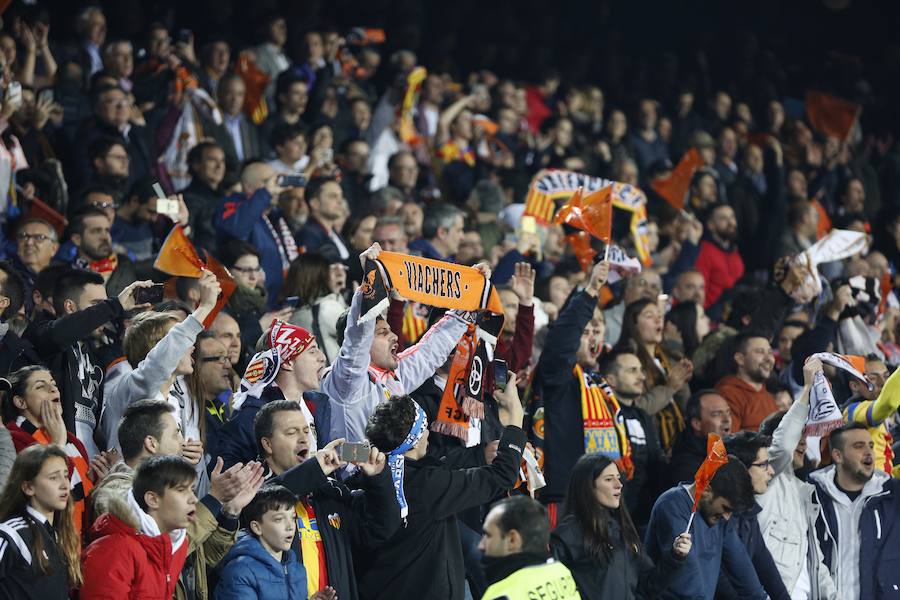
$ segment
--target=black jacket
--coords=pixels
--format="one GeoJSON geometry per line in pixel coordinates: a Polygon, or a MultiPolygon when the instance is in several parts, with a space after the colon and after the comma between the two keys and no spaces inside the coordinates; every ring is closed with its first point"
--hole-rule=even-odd
{"type": "Polygon", "coordinates": [[[544,348],[553,350],[542,352],[534,380],[544,406],[544,470],[547,486],[540,491],[541,502],[561,502],[565,495],[571,469],[584,452],[583,424],[580,383],[573,373],[576,362],[575,357],[582,333],[593,315],[597,299],[584,292],[573,295],[549,330],[544,348]]]}
{"type": "Polygon", "coordinates": [[[416,461],[406,460],[404,487],[409,509],[407,523],[376,553],[357,563],[361,598],[374,600],[425,599],[460,600],[464,599],[465,571],[456,513],[486,503],[515,484],[526,439],[524,431],[517,427],[506,427],[500,441],[498,453],[491,465],[466,470],[454,470],[429,457],[416,461]]]}
{"type": "Polygon", "coordinates": [[[23,514],[11,517],[2,523],[3,528],[0,532],[0,589],[0,599],[21,600],[33,599],[37,600],[68,599],[68,588],[67,565],[60,552],[56,542],[56,533],[49,524],[40,522],[28,511],[23,514]],[[35,535],[41,537],[51,573],[45,574],[38,570],[36,559],[33,555],[35,535]],[[20,549],[20,544],[27,548],[32,556],[26,557],[20,549]]]}
{"type": "MultiPolygon", "coordinates": [[[[296,236],[298,248],[302,248],[304,252],[320,254],[330,262],[342,262],[339,250],[337,246],[332,239],[328,230],[311,215],[307,222],[296,236]]],[[[352,257],[351,245],[338,235],[345,248],[349,251],[352,257]]]]}
{"type": "MultiPolygon", "coordinates": [[[[286,487],[298,496],[307,496],[315,513],[324,548],[329,585],[336,590],[338,599],[357,600],[359,593],[354,572],[354,557],[369,554],[388,540],[401,525],[400,514],[388,466],[376,477],[354,476],[347,483],[356,489],[351,491],[350,487],[325,476],[318,463],[314,456],[271,481],[286,487]]],[[[297,556],[301,557],[299,538],[295,535],[293,546],[297,556]]]]}
{"type": "MultiPolygon", "coordinates": [[[[92,412],[96,423],[102,408],[102,396],[103,366],[94,363],[87,378],[82,377],[82,367],[75,349],[77,342],[89,340],[94,330],[109,322],[120,324],[124,316],[123,308],[116,298],[111,298],[74,313],[57,318],[46,312],[38,314],[22,335],[33,345],[35,350],[49,368],[60,390],[64,418],[68,431],[75,433],[76,410],[92,412]]],[[[83,359],[90,359],[90,351],[85,349],[83,359]]],[[[82,421],[91,418],[84,412],[82,421]]]]}
{"type": "Polygon", "coordinates": [[[211,189],[206,183],[195,177],[187,187],[181,192],[189,212],[189,224],[191,228],[191,238],[196,246],[204,249],[211,253],[216,254],[218,250],[217,245],[217,233],[213,223],[214,210],[224,201],[225,195],[219,191],[211,189]]]}
{"type": "Polygon", "coordinates": [[[27,340],[20,338],[12,329],[7,329],[6,333],[0,340],[0,376],[5,377],[11,372],[28,365],[40,364],[42,362],[32,346],[27,340]]]}
{"type": "Polygon", "coordinates": [[[652,418],[641,408],[620,403],[620,412],[626,424],[634,469],[633,477],[624,486],[623,497],[634,523],[639,526],[648,523],[654,499],[665,489],[660,489],[658,483],[666,467],[666,457],[660,445],[655,423],[652,418]]]}
{"type": "Polygon", "coordinates": [[[674,574],[683,561],[670,551],[659,564],[655,565],[639,543],[637,554],[625,545],[620,526],[610,513],[606,523],[614,549],[609,564],[592,559],[586,551],[584,533],[577,519],[571,515],[566,516],[551,534],[550,548],[554,556],[569,568],[584,600],[603,600],[607,599],[630,600],[638,597],[649,600],[656,597],[669,586],[674,574]]]}
{"type": "MultiPolygon", "coordinates": [[[[736,525],[736,533],[745,547],[760,581],[771,600],[790,600],[790,595],[786,588],[775,563],[762,537],[758,522],[758,515],[762,509],[757,503],[751,509],[743,513],[737,513],[731,518],[736,525]]],[[[738,600],[740,597],[726,569],[721,569],[716,592],[717,600],[738,600]]]]}
{"type": "Polygon", "coordinates": [[[671,459],[669,463],[667,481],[670,488],[682,482],[693,482],[696,472],[707,456],[706,439],[695,435],[692,429],[688,427],[679,434],[673,445],[671,459]]]}

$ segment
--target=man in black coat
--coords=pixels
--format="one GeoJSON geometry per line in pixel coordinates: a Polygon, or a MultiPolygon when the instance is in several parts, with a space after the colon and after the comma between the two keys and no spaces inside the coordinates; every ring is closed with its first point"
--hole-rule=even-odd
{"type": "Polygon", "coordinates": [[[703,389],[694,393],[688,401],[684,416],[687,426],[675,440],[669,465],[667,482],[672,486],[682,482],[692,482],[696,472],[707,456],[707,441],[708,433],[715,433],[723,437],[731,433],[731,411],[725,399],[713,389],[703,389]]]}
{"type": "Polygon", "coordinates": [[[375,600],[401,598],[440,598],[450,600],[462,600],[465,595],[465,570],[456,513],[492,501],[499,494],[512,488],[516,483],[526,439],[522,426],[523,412],[516,387],[515,376],[511,374],[506,390],[494,392],[500,408],[500,420],[504,428],[495,456],[490,464],[476,468],[455,469],[427,455],[428,435],[426,413],[408,396],[395,396],[376,407],[368,422],[365,435],[376,447],[391,448],[391,470],[405,524],[377,553],[373,553],[357,561],[361,598],[375,600]]]}
{"type": "Polygon", "coordinates": [[[40,359],[29,342],[20,338],[10,327],[10,320],[17,316],[24,303],[25,289],[24,281],[12,264],[3,260],[0,264],[0,376],[5,377],[11,372],[27,365],[40,364],[40,359]]]}
{"type": "Polygon", "coordinates": [[[309,425],[299,404],[295,401],[279,400],[264,405],[255,416],[254,430],[261,456],[273,476],[270,482],[285,486],[300,499],[296,506],[298,528],[292,545],[299,559],[307,570],[307,597],[327,586],[334,588],[339,599],[356,600],[359,596],[354,569],[354,554],[369,553],[389,539],[400,525],[400,516],[384,454],[372,447],[366,462],[356,463],[360,470],[343,484],[329,476],[346,463],[340,460],[336,447],[345,440],[334,440],[310,458],[311,438],[309,425]],[[316,550],[312,550],[309,541],[314,541],[316,550]]]}

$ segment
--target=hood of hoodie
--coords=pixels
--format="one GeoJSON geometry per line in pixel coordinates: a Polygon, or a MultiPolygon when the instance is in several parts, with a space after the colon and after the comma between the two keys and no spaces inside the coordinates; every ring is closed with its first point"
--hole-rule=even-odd
{"type": "MultiPolygon", "coordinates": [[[[836,466],[833,464],[825,468],[815,471],[810,476],[810,480],[820,485],[828,494],[833,501],[844,506],[849,506],[853,503],[837,487],[835,481],[836,466]]],[[[891,478],[886,473],[876,468],[871,479],[864,486],[860,496],[864,500],[877,494],[883,490],[884,484],[891,478]]]]}
{"type": "Polygon", "coordinates": [[[167,536],[162,536],[153,518],[140,508],[131,492],[134,474],[133,470],[124,463],[118,463],[107,477],[93,490],[91,495],[94,514],[99,516],[91,527],[91,535],[92,539],[115,533],[123,533],[126,529],[145,543],[142,538],[151,539],[168,538],[166,544],[174,554],[187,539],[185,528],[170,532],[167,536]]]}
{"type": "Polygon", "coordinates": [[[237,559],[245,557],[258,563],[272,577],[281,580],[284,576],[283,566],[296,562],[293,550],[284,551],[281,564],[264,548],[259,540],[250,534],[246,534],[241,537],[230,549],[222,561],[222,568],[237,559]]]}

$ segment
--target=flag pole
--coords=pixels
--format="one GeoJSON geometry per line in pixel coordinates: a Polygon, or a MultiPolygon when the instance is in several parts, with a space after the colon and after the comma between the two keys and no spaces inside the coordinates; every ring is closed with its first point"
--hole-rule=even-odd
{"type": "Polygon", "coordinates": [[[609,257],[609,253],[611,242],[607,242],[605,246],[604,262],[607,262],[609,257]]]}
{"type": "Polygon", "coordinates": [[[691,515],[684,533],[685,534],[689,533],[690,529],[696,513],[696,511],[692,511],[691,515]]]}

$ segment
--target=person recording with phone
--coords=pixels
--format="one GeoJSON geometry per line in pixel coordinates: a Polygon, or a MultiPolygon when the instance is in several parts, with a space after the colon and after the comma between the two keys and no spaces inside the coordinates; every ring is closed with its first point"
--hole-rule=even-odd
{"type": "Polygon", "coordinates": [[[265,275],[265,287],[268,299],[268,308],[274,308],[285,275],[291,263],[298,255],[297,243],[278,206],[278,198],[286,183],[274,168],[260,161],[253,161],[244,166],[240,178],[242,191],[228,196],[216,209],[213,215],[213,223],[218,235],[218,244],[221,249],[231,241],[240,240],[250,243],[258,250],[262,269],[265,275]]]}

